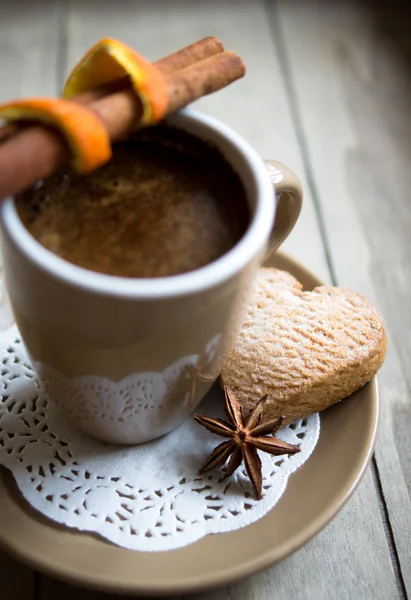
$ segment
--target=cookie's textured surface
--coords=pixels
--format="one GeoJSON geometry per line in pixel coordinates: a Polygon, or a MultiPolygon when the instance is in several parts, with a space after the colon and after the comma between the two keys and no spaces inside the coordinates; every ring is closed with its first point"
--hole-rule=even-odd
{"type": "Polygon", "coordinates": [[[351,394],[370,380],[382,365],[386,351],[386,334],[381,316],[360,294],[340,288],[321,286],[309,292],[303,291],[298,281],[288,273],[274,269],[262,268],[259,272],[254,296],[241,332],[225,364],[221,377],[224,385],[230,385],[247,413],[265,393],[269,396],[265,412],[267,416],[287,415],[287,422],[320,411],[351,394]]]}

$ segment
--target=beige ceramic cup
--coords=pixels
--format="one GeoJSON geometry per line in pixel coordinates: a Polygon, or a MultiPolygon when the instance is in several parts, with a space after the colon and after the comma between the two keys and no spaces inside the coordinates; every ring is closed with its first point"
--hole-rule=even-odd
{"type": "Polygon", "coordinates": [[[91,272],[71,264],[48,251],[29,234],[19,219],[13,199],[7,199],[1,207],[0,216],[6,281],[16,322],[38,375],[40,384],[49,396],[67,412],[83,431],[103,441],[124,444],[135,444],[153,439],[178,426],[204,396],[220,372],[223,360],[241,326],[254,276],[267,253],[276,249],[295,224],[301,208],[302,192],[297,178],[281,165],[268,161],[266,165],[246,141],[220,122],[199,113],[187,110],[167,119],[170,123],[212,143],[218,147],[240,177],[247,193],[251,216],[249,227],[240,242],[224,256],[201,269],[177,276],[147,279],[128,279],[91,272]]]}

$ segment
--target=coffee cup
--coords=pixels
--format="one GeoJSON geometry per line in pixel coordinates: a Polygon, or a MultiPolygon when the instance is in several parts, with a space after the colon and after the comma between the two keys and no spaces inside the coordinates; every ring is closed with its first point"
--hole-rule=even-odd
{"type": "Polygon", "coordinates": [[[122,444],[136,444],[154,439],[177,427],[201,400],[218,376],[223,362],[242,324],[257,269],[268,254],[276,250],[292,229],[301,210],[302,193],[299,181],[286,167],[273,161],[263,161],[247,142],[225,125],[215,119],[192,110],[185,110],[166,119],[170,124],[213,144],[231,165],[242,181],[249,204],[251,222],[241,240],[222,257],[194,271],[162,278],[132,279],[92,272],[68,262],[47,250],[32,237],[20,220],[13,198],[5,199],[0,210],[3,256],[6,282],[16,322],[43,390],[86,433],[104,442],[122,444]]]}

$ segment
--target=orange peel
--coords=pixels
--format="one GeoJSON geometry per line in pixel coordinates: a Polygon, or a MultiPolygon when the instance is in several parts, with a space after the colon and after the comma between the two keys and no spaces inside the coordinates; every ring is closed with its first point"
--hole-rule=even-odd
{"type": "Polygon", "coordinates": [[[62,92],[62,97],[68,99],[104,87],[125,76],[129,77],[132,88],[140,100],[143,108],[142,125],[149,125],[160,120],[165,116],[168,105],[169,98],[166,80],[161,71],[153,64],[124,43],[112,38],[104,38],[97,43],[88,51],[74,68],[67,79],[62,92]]]}
{"type": "Polygon", "coordinates": [[[68,100],[46,97],[34,97],[36,98],[20,99],[5,103],[0,105],[0,119],[9,122],[29,121],[38,122],[57,129],[64,137],[72,153],[72,166],[79,173],[88,173],[106,163],[111,158],[112,152],[109,136],[103,124],[95,112],[77,103],[68,100]]]}

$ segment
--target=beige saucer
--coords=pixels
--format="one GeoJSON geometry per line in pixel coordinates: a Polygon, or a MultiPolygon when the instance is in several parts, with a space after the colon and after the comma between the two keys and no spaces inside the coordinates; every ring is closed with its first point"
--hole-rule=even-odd
{"type": "MultiPolygon", "coordinates": [[[[12,478],[4,469],[0,471],[0,544],[18,559],[54,576],[76,584],[124,594],[166,595],[197,591],[226,584],[250,575],[281,560],[305,543],[322,529],[340,510],[358,485],[372,456],[377,429],[379,406],[377,382],[376,378],[353,396],[322,413],[320,439],[312,457],[290,478],[286,491],[275,508],[259,521],[235,532],[209,536],[179,550],[148,553],[134,552],[119,548],[89,534],[69,530],[46,519],[36,512],[22,499],[12,478]]],[[[278,253],[266,264],[291,272],[308,290],[322,284],[316,277],[285,255],[278,253]]]]}

